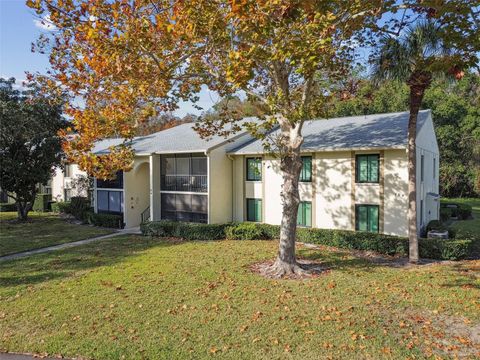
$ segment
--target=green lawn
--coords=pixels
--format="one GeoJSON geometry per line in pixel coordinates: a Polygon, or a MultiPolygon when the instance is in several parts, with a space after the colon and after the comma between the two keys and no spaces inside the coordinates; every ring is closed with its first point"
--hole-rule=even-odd
{"type": "Polygon", "coordinates": [[[124,236],[114,239],[19,260],[0,263],[0,351],[39,353],[86,359],[326,359],[402,359],[464,356],[472,359],[479,355],[479,339],[472,335],[480,325],[480,261],[404,269],[375,266],[365,260],[353,258],[348,253],[299,248],[300,257],[319,260],[331,270],[316,278],[304,281],[286,280],[269,280],[251,272],[249,266],[257,261],[273,258],[278,243],[271,241],[170,242],[136,236],[124,236]]]}
{"type": "Polygon", "coordinates": [[[69,223],[58,216],[53,214],[29,212],[30,221],[23,223],[16,222],[16,213],[12,212],[0,212],[0,256],[33,249],[80,240],[96,236],[104,235],[113,232],[112,230],[83,225],[78,225],[69,223]]]}
{"type": "Polygon", "coordinates": [[[468,220],[456,221],[451,225],[456,231],[457,235],[455,236],[458,238],[470,238],[474,237],[480,239],[480,198],[460,198],[458,199],[446,199],[449,201],[468,204],[468,205],[472,206],[473,219],[468,220]]]}

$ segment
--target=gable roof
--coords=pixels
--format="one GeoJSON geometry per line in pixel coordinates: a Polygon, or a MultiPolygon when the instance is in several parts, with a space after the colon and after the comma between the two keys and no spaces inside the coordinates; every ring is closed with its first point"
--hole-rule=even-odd
{"type": "MultiPolygon", "coordinates": [[[[304,142],[301,148],[303,152],[314,151],[320,151],[400,148],[407,148],[407,140],[409,112],[368,115],[306,121],[302,131],[304,142]]],[[[226,138],[221,136],[214,136],[208,140],[202,139],[194,129],[194,123],[186,123],[156,133],[131,139],[130,144],[137,155],[148,155],[154,153],[176,153],[207,152],[211,149],[232,141],[238,136],[246,133],[246,130],[226,138]]],[[[259,154],[264,153],[262,142],[256,138],[236,146],[228,152],[232,154],[259,154]]],[[[93,152],[98,154],[107,153],[110,146],[116,146],[122,143],[124,139],[106,139],[96,143],[93,152]]],[[[430,116],[431,110],[423,110],[419,112],[417,123],[417,133],[430,116]]],[[[258,121],[256,118],[244,118],[242,122],[258,121]]]]}
{"type": "MultiPolygon", "coordinates": [[[[186,123],[148,135],[134,138],[129,143],[137,155],[148,155],[154,153],[179,153],[206,152],[213,148],[228,142],[237,136],[246,133],[245,129],[236,134],[230,136],[226,138],[221,136],[214,136],[209,139],[202,139],[194,129],[194,123],[186,123]]],[[[108,153],[110,146],[116,146],[122,144],[123,139],[117,138],[101,140],[94,147],[93,152],[99,154],[108,153]]],[[[245,118],[240,122],[256,121],[256,118],[245,118]]]]}
{"type": "MultiPolygon", "coordinates": [[[[402,149],[407,147],[407,141],[409,112],[397,112],[399,113],[378,114],[372,115],[313,120],[305,122],[302,131],[304,139],[301,149],[303,152],[314,151],[328,151],[374,149],[402,149]]],[[[245,154],[260,154],[264,152],[261,140],[254,139],[233,149],[228,153],[240,155],[245,154]]],[[[419,112],[417,123],[417,132],[429,118],[431,110],[423,110],[419,112]]]]}

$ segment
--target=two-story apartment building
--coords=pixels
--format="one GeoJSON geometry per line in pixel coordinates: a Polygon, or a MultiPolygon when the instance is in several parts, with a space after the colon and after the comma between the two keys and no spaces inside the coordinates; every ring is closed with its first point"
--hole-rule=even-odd
{"type": "MultiPolygon", "coordinates": [[[[253,139],[245,130],[229,138],[214,137],[208,141],[201,139],[189,123],[136,139],[131,142],[136,154],[131,172],[119,173],[116,181],[95,181],[95,211],[123,214],[126,227],[136,227],[145,219],[219,223],[234,221],[254,221],[276,224],[281,222],[281,189],[282,179],[277,158],[264,152],[261,141],[253,139]]],[[[407,236],[408,183],[407,138],[408,112],[307,121],[303,129],[302,161],[303,166],[300,178],[300,203],[298,221],[300,226],[379,232],[403,236],[407,236]]],[[[420,229],[433,219],[439,219],[438,175],[439,154],[430,110],[419,113],[417,136],[417,222],[420,229]]],[[[101,154],[120,141],[113,139],[98,143],[95,151],[101,154]]]]}

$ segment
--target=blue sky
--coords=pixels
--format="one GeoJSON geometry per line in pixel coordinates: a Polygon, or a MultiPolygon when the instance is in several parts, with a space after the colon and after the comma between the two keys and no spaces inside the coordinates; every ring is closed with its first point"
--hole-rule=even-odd
{"type": "MultiPolygon", "coordinates": [[[[48,56],[31,52],[31,43],[35,41],[42,32],[48,32],[41,23],[35,12],[26,6],[24,0],[0,0],[0,77],[6,78],[15,77],[20,83],[25,77],[25,71],[45,73],[49,68],[48,56]]],[[[200,99],[197,104],[206,110],[219,100],[217,95],[204,88],[199,95],[200,99]]],[[[179,116],[183,116],[188,113],[197,114],[201,113],[189,103],[181,103],[179,109],[175,112],[179,116]]]]}

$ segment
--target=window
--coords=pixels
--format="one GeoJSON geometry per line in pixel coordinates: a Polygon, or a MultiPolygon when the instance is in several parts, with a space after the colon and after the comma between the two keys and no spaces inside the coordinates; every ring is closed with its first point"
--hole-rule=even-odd
{"type": "Polygon", "coordinates": [[[356,224],[356,230],[358,231],[379,232],[379,205],[356,205],[356,218],[355,216],[356,224]]]}
{"type": "Polygon", "coordinates": [[[206,223],[208,220],[208,196],[204,195],[163,193],[161,194],[161,218],[167,220],[189,222],[197,222],[206,223]]]}
{"type": "Polygon", "coordinates": [[[262,220],[262,200],[260,199],[248,199],[246,200],[247,210],[247,221],[257,222],[261,222],[262,220]]]}
{"type": "Polygon", "coordinates": [[[208,170],[208,166],[207,157],[202,154],[179,154],[175,155],[161,155],[161,191],[167,191],[190,192],[207,192],[208,188],[207,174],[208,170]]]}
{"type": "Polygon", "coordinates": [[[303,182],[311,182],[312,180],[312,157],[310,156],[302,156],[302,167],[300,175],[300,181],[303,182]]]}
{"type": "Polygon", "coordinates": [[[433,177],[435,180],[436,176],[436,158],[433,158],[433,177]]]}
{"type": "Polygon", "coordinates": [[[98,212],[111,213],[123,213],[123,191],[119,191],[97,190],[97,208],[98,212]]]}
{"type": "Polygon", "coordinates": [[[246,159],[247,163],[247,181],[261,181],[262,179],[262,159],[260,158],[248,158],[246,159]]]}
{"type": "Polygon", "coordinates": [[[305,227],[311,227],[312,225],[312,219],[311,202],[309,202],[303,201],[305,202],[300,202],[298,210],[297,221],[297,225],[305,227]]]}
{"type": "Polygon", "coordinates": [[[424,180],[424,155],[421,155],[421,182],[425,181],[424,180]]]}
{"type": "Polygon", "coordinates": [[[70,164],[65,164],[64,171],[64,177],[71,177],[72,175],[72,165],[70,164]]]}
{"type": "Polygon", "coordinates": [[[103,188],[122,189],[123,187],[123,171],[118,171],[115,176],[115,179],[109,180],[110,179],[105,180],[97,179],[97,188],[103,188]]]}
{"type": "Polygon", "coordinates": [[[356,183],[379,183],[379,154],[370,154],[368,155],[356,155],[356,183]]]}

